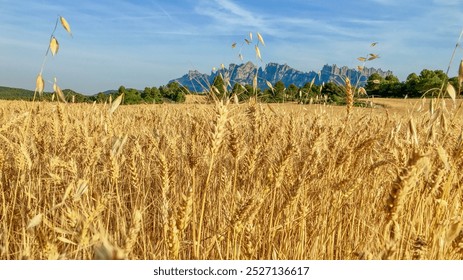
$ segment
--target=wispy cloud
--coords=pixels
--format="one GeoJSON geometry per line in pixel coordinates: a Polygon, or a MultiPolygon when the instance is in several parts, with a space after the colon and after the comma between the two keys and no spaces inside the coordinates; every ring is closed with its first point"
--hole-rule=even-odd
{"type": "Polygon", "coordinates": [[[326,36],[331,36],[360,37],[359,32],[346,28],[344,22],[338,22],[331,17],[317,18],[313,18],[307,15],[301,16],[285,13],[279,10],[253,10],[230,0],[215,0],[211,1],[200,1],[194,10],[200,15],[205,16],[213,20],[210,24],[209,27],[217,31],[221,31],[225,34],[234,34],[239,33],[243,34],[247,31],[257,31],[272,37],[285,39],[291,37],[297,36],[300,38],[317,36],[319,34],[323,34],[326,36]]]}
{"type": "Polygon", "coordinates": [[[400,1],[394,0],[372,0],[370,1],[381,5],[390,6],[394,6],[398,5],[400,1]]]}
{"type": "Polygon", "coordinates": [[[274,33],[272,29],[268,25],[266,20],[259,14],[252,11],[229,0],[217,0],[207,1],[201,0],[195,8],[195,12],[200,15],[209,17],[215,21],[210,26],[216,26],[218,29],[231,31],[239,29],[253,29],[270,34],[274,33]]]}

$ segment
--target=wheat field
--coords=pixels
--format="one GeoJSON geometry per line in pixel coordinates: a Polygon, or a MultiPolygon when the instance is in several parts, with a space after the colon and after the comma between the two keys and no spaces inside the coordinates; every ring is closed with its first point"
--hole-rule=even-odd
{"type": "Polygon", "coordinates": [[[398,100],[399,105],[376,108],[352,108],[348,118],[345,107],[318,105],[270,105],[255,103],[235,105],[222,102],[207,104],[119,106],[113,114],[108,113],[109,105],[32,102],[0,102],[0,258],[5,260],[18,259],[234,259],[267,259],[282,260],[305,259],[340,260],[365,259],[463,259],[462,207],[463,157],[462,112],[460,104],[398,100]]]}

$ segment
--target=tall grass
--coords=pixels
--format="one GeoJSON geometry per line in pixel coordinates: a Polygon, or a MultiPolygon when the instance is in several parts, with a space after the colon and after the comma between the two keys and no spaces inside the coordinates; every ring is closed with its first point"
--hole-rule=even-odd
{"type": "Polygon", "coordinates": [[[382,109],[351,108],[348,123],[344,108],[315,105],[310,106],[246,104],[125,106],[109,111],[109,105],[12,102],[0,103],[0,259],[295,259],[461,259],[463,255],[462,215],[463,143],[461,111],[442,105],[437,110],[416,112],[410,105],[410,113],[393,115],[382,109]]]}
{"type": "MultiPolygon", "coordinates": [[[[58,41],[55,36],[54,36],[58,26],[59,22],[61,25],[72,38],[72,34],[71,29],[69,24],[65,18],[61,16],[57,16],[56,22],[53,30],[50,36],[50,40],[45,53],[40,71],[36,79],[36,87],[34,93],[33,100],[35,101],[37,93],[41,97],[45,87],[45,81],[43,77],[43,73],[44,69],[49,53],[51,53],[53,57],[58,53],[60,45],[58,41]]],[[[57,84],[57,80],[55,76],[53,86],[53,90],[56,94],[58,96],[58,100],[63,101],[61,102],[66,102],[64,95],[61,89],[57,84]]],[[[54,99],[55,94],[52,98],[54,99]]]]}

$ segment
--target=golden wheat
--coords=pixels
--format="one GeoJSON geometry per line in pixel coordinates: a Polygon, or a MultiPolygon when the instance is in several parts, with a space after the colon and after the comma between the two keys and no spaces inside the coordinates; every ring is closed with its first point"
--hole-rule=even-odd
{"type": "Polygon", "coordinates": [[[436,108],[433,113],[415,110],[419,107],[383,99],[391,105],[389,109],[359,109],[350,111],[349,122],[345,122],[345,108],[320,105],[278,105],[266,106],[256,103],[233,105],[220,101],[216,104],[120,106],[97,104],[6,102],[0,104],[0,249],[0,259],[285,259],[457,259],[463,258],[461,205],[463,201],[462,182],[462,112],[450,106],[436,108]]]}

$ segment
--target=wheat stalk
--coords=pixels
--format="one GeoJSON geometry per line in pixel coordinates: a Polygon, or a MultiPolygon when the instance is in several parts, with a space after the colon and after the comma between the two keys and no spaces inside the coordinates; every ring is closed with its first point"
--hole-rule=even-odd
{"type": "Polygon", "coordinates": [[[133,214],[132,221],[132,226],[130,229],[128,237],[125,243],[125,250],[126,254],[130,253],[133,249],[133,248],[136,243],[139,236],[139,233],[141,229],[142,219],[142,214],[140,210],[136,210],[133,214]]]}
{"type": "Polygon", "coordinates": [[[220,102],[215,103],[216,116],[212,131],[211,142],[210,146],[211,156],[210,155],[208,174],[206,178],[204,189],[201,191],[203,192],[201,202],[201,206],[197,236],[197,251],[201,244],[200,240],[202,235],[203,224],[205,209],[209,187],[209,181],[211,177],[212,171],[216,156],[219,151],[219,149],[225,136],[226,127],[226,123],[228,119],[228,101],[224,102],[226,103],[220,102]]]}
{"type": "Polygon", "coordinates": [[[354,102],[354,96],[352,86],[349,78],[346,77],[345,82],[346,100],[346,104],[347,112],[348,116],[349,116],[352,110],[354,102]]]}

